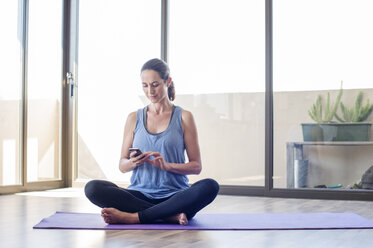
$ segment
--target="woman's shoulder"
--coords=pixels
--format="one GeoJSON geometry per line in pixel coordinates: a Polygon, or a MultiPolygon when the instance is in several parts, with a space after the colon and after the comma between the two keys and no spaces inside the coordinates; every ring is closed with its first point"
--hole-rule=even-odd
{"type": "Polygon", "coordinates": [[[183,109],[181,109],[181,111],[182,117],[187,118],[189,118],[193,116],[191,111],[183,109]]]}
{"type": "Polygon", "coordinates": [[[187,110],[183,109],[181,115],[181,121],[182,127],[184,134],[185,135],[191,133],[195,133],[196,131],[196,125],[192,112],[187,110]]]}
{"type": "Polygon", "coordinates": [[[194,122],[194,118],[192,112],[184,109],[182,109],[181,112],[182,122],[187,123],[194,122]]]}
{"type": "Polygon", "coordinates": [[[139,111],[134,111],[130,113],[129,112],[128,119],[135,119],[136,121],[137,116],[137,112],[139,111]]]}
{"type": "Polygon", "coordinates": [[[137,118],[137,112],[139,111],[134,111],[130,113],[127,118],[127,123],[130,124],[136,124],[137,118]]]}

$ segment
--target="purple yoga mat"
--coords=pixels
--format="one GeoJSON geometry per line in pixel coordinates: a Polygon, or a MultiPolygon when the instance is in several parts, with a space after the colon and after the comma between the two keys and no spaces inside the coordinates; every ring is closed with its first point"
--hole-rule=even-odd
{"type": "Polygon", "coordinates": [[[373,221],[353,213],[273,213],[251,214],[198,214],[191,220],[187,226],[175,224],[111,224],[109,225],[104,222],[100,214],[86,213],[79,213],[57,212],[49,217],[44,219],[32,228],[37,229],[79,229],[102,230],[270,230],[323,229],[373,229],[373,221]]]}

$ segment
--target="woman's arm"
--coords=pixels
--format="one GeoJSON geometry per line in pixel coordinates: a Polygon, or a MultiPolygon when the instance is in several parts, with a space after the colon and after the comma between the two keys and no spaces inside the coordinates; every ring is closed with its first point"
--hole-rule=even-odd
{"type": "Polygon", "coordinates": [[[156,152],[149,154],[150,156],[154,156],[154,159],[147,161],[163,170],[179,174],[187,175],[190,174],[200,174],[202,168],[200,152],[199,147],[197,129],[194,120],[193,116],[190,111],[182,110],[182,125],[184,136],[184,141],[186,148],[187,154],[190,162],[184,164],[176,163],[169,163],[165,161],[163,157],[160,153],[156,152]]]}
{"type": "Polygon", "coordinates": [[[138,112],[131,112],[127,118],[127,120],[124,129],[123,141],[122,145],[121,156],[119,163],[119,170],[124,173],[127,172],[131,171],[137,166],[136,162],[134,158],[129,159],[129,149],[132,145],[133,141],[133,133],[136,125],[137,113],[138,112]]]}

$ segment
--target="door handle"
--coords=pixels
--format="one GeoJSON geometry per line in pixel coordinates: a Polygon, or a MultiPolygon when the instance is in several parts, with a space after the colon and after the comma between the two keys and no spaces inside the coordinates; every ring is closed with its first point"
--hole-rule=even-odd
{"type": "Polygon", "coordinates": [[[70,85],[70,97],[73,97],[74,95],[74,88],[77,87],[77,83],[75,83],[74,76],[75,75],[71,72],[67,72],[66,75],[66,79],[67,85],[70,85]]]}

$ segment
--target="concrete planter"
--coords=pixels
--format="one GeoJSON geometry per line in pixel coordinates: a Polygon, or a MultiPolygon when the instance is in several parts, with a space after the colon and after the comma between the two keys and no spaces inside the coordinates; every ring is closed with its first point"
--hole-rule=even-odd
{"type": "Polygon", "coordinates": [[[371,123],[362,122],[360,123],[302,123],[302,128],[304,141],[369,141],[370,139],[371,123]]]}

